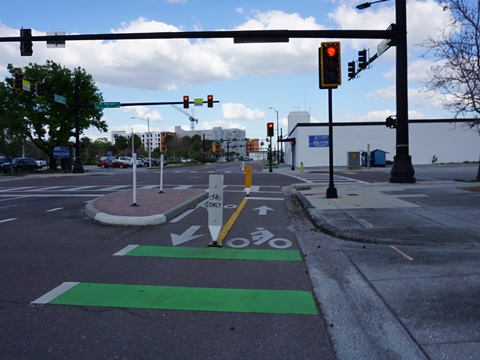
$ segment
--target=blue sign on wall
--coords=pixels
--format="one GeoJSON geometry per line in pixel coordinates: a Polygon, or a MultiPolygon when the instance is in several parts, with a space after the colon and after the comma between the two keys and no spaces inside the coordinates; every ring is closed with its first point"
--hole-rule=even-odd
{"type": "Polygon", "coordinates": [[[329,147],[329,135],[309,135],[309,147],[315,147],[313,148],[320,147],[329,147]]]}

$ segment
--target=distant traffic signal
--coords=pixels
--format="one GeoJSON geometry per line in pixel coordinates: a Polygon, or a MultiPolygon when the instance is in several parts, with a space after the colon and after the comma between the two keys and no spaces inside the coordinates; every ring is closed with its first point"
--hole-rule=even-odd
{"type": "Polygon", "coordinates": [[[269,137],[273,137],[274,135],[274,123],[272,122],[268,122],[267,125],[267,136],[269,137]]]}
{"type": "Polygon", "coordinates": [[[213,100],[213,95],[207,95],[207,103],[209,108],[212,108],[213,106],[214,101],[213,100]]]}
{"type": "Polygon", "coordinates": [[[16,90],[22,90],[23,75],[19,73],[14,73],[13,84],[13,88],[16,90]]]}
{"type": "Polygon", "coordinates": [[[341,59],[340,42],[323,42],[319,48],[320,76],[320,88],[332,88],[341,85],[341,59]]]}
{"type": "Polygon", "coordinates": [[[45,95],[44,90],[44,83],[39,81],[37,83],[36,81],[35,89],[36,95],[39,97],[43,97],[45,95]]]}
{"type": "Polygon", "coordinates": [[[359,69],[365,69],[367,66],[367,51],[365,48],[364,50],[358,51],[358,55],[359,69]]]}
{"type": "Polygon", "coordinates": [[[22,39],[20,42],[20,46],[21,56],[32,56],[33,52],[33,45],[31,39],[30,41],[31,36],[32,38],[31,29],[20,29],[20,36],[22,39]]]}
{"type": "Polygon", "coordinates": [[[356,66],[355,61],[352,61],[348,63],[348,78],[351,79],[355,78],[356,74],[355,76],[356,69],[355,68],[356,66]]]}
{"type": "Polygon", "coordinates": [[[296,140],[295,139],[291,139],[290,144],[291,142],[292,147],[293,146],[296,144],[296,140]]]}
{"type": "Polygon", "coordinates": [[[189,108],[189,96],[183,96],[183,108],[189,108]]]}

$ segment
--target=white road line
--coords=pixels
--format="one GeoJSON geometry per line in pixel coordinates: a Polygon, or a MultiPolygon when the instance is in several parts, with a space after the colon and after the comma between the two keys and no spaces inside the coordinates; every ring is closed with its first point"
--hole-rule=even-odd
{"type": "Polygon", "coordinates": [[[115,256],[123,256],[125,255],[136,248],[140,246],[138,245],[127,245],[126,247],[112,255],[115,256]]]}
{"type": "Polygon", "coordinates": [[[94,191],[113,191],[121,189],[130,186],[128,185],[116,185],[118,186],[114,186],[102,188],[97,189],[94,191]]]}
{"type": "Polygon", "coordinates": [[[93,188],[97,186],[79,186],[81,187],[68,188],[60,190],[58,191],[64,191],[62,192],[71,191],[84,191],[82,190],[93,188]]]}
{"type": "Polygon", "coordinates": [[[25,190],[27,192],[41,191],[45,191],[55,189],[65,188],[65,186],[51,186],[47,187],[39,187],[31,189],[25,190]]]}
{"type": "Polygon", "coordinates": [[[248,197],[249,200],[265,200],[280,201],[284,201],[284,198],[277,198],[261,197],[248,197]]]}
{"type": "Polygon", "coordinates": [[[0,223],[3,223],[13,221],[18,219],[16,218],[10,218],[8,219],[0,220],[0,223]]]}
{"type": "Polygon", "coordinates": [[[96,197],[94,198],[99,197],[99,194],[39,194],[19,195],[12,194],[10,195],[0,195],[0,197],[7,197],[19,199],[17,198],[24,198],[45,197],[96,197]]]}
{"type": "Polygon", "coordinates": [[[174,189],[178,189],[182,190],[184,189],[188,189],[194,186],[192,185],[179,185],[179,186],[172,188],[174,189]]]}
{"type": "Polygon", "coordinates": [[[79,284],[79,282],[65,282],[60,285],[54,289],[42,296],[30,303],[33,304],[46,304],[63,294],[75,286],[79,284]]]}
{"type": "Polygon", "coordinates": [[[53,212],[64,209],[63,207],[59,207],[57,208],[53,208],[45,211],[48,212],[53,212]]]}
{"type": "Polygon", "coordinates": [[[205,199],[205,200],[197,204],[194,208],[186,210],[181,214],[174,218],[168,222],[175,223],[181,220],[192,213],[194,211],[198,208],[199,208],[205,205],[208,201],[208,199],[205,199]]]}

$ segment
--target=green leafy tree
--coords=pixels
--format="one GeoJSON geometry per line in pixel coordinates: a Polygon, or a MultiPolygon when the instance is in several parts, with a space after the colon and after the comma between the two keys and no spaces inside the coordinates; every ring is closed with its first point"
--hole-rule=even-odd
{"type": "Polygon", "coordinates": [[[79,137],[87,128],[94,127],[101,131],[106,132],[108,128],[106,123],[102,118],[102,111],[93,107],[94,102],[101,102],[103,98],[97,87],[91,75],[87,74],[85,70],[79,67],[72,71],[52,61],[47,61],[44,65],[30,64],[22,69],[9,64],[7,68],[11,74],[11,78],[7,78],[0,90],[5,107],[0,118],[0,129],[9,124],[13,125],[5,141],[9,141],[16,137],[23,137],[28,139],[49,156],[50,169],[56,169],[56,160],[53,156],[54,146],[67,145],[70,139],[76,135],[76,121],[78,115],[79,131],[79,137]],[[31,85],[31,91],[13,89],[13,81],[14,73],[19,73],[23,75],[23,79],[29,81],[31,85]],[[45,93],[44,97],[38,97],[34,90],[36,81],[44,84],[45,93]],[[67,98],[67,105],[55,102],[54,94],[63,96],[67,98]]]}

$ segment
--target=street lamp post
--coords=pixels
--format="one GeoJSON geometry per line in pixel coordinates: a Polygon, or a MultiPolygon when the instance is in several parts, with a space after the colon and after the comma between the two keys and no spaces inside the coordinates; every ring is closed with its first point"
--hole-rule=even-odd
{"type": "MultiPolygon", "coordinates": [[[[395,6],[396,18],[396,23],[393,29],[394,33],[393,43],[396,47],[396,99],[397,117],[396,140],[396,153],[391,171],[390,183],[415,183],[414,170],[409,152],[408,112],[408,85],[407,30],[406,0],[396,0],[395,6]]],[[[386,1],[388,0],[379,0],[358,5],[356,9],[364,9],[370,7],[371,4],[386,1]]]]}
{"type": "Polygon", "coordinates": [[[275,108],[271,107],[268,108],[271,109],[275,111],[276,113],[276,118],[277,130],[276,128],[277,135],[276,148],[277,162],[279,165],[279,138],[280,140],[279,133],[279,121],[278,112],[275,108]]]}
{"type": "Polygon", "coordinates": [[[147,127],[148,131],[147,136],[148,154],[149,158],[149,166],[151,169],[152,164],[151,163],[151,154],[150,137],[150,132],[149,121],[149,117],[146,118],[148,119],[144,119],[139,117],[131,117],[131,119],[135,119],[134,118],[142,120],[147,121],[147,127]]]}

